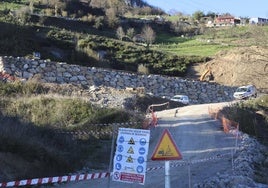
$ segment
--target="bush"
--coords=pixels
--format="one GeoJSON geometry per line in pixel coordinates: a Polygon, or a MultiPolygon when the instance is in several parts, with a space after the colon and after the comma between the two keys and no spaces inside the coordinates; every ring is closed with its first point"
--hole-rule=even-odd
{"type": "Polygon", "coordinates": [[[139,66],[138,64],[138,68],[137,72],[140,73],[145,74],[149,74],[149,70],[148,69],[144,64],[140,64],[139,66]]]}
{"type": "MultiPolygon", "coordinates": [[[[17,177],[20,178],[32,178],[48,176],[63,175],[67,173],[72,172],[76,169],[80,169],[87,158],[93,147],[89,144],[85,142],[81,143],[73,139],[72,135],[67,135],[57,132],[53,129],[36,127],[34,124],[28,123],[27,124],[20,122],[18,118],[0,115],[0,141],[1,143],[0,148],[1,152],[20,156],[24,161],[27,161],[32,164],[30,168],[20,169],[20,167],[16,167],[18,171],[23,171],[21,172],[16,172],[24,177],[17,177]]],[[[11,181],[7,179],[6,181],[11,181]]]]}
{"type": "Polygon", "coordinates": [[[242,101],[238,103],[235,103],[228,107],[223,108],[222,112],[227,118],[237,122],[239,123],[239,129],[243,132],[256,137],[262,140],[263,141],[268,143],[268,136],[267,138],[268,132],[268,94],[263,96],[256,99],[246,101],[242,101]]]}
{"type": "MultiPolygon", "coordinates": [[[[99,168],[98,163],[108,162],[109,158],[105,157],[110,153],[110,142],[105,142],[106,139],[111,139],[111,135],[106,132],[112,132],[112,123],[117,123],[139,121],[136,116],[125,111],[114,109],[103,109],[94,106],[82,99],[66,97],[59,97],[44,95],[48,92],[45,87],[41,87],[33,80],[32,82],[20,83],[21,82],[9,83],[4,83],[0,82],[0,91],[3,95],[0,99],[0,152],[12,155],[32,165],[28,168],[23,169],[18,166],[11,167],[16,173],[21,175],[17,178],[31,178],[60,175],[65,175],[80,169],[92,161],[91,168],[99,168]],[[69,134],[70,131],[84,134],[69,134]],[[35,96],[38,91],[41,95],[35,96]],[[99,156],[100,153],[105,156],[99,156]],[[99,134],[92,134],[95,132],[99,134]]],[[[14,179],[5,179],[5,177],[1,177],[1,181],[9,181],[14,179]]],[[[13,165],[18,165],[15,161],[13,165]]]]}

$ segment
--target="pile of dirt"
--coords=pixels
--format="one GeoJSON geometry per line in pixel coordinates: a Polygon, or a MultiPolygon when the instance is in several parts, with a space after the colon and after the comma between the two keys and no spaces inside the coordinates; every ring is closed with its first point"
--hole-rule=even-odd
{"type": "Polygon", "coordinates": [[[239,86],[251,84],[255,85],[260,92],[264,93],[268,93],[268,48],[254,46],[250,47],[241,47],[226,51],[222,51],[215,55],[215,57],[210,61],[206,63],[202,63],[196,64],[189,69],[187,76],[188,78],[199,79],[201,75],[210,69],[212,74],[210,81],[229,86],[239,86]]]}

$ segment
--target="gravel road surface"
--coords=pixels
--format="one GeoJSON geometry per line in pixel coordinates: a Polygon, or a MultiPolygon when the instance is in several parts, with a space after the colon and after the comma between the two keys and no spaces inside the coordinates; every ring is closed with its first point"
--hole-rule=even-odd
{"type": "Polygon", "coordinates": [[[216,108],[229,104],[227,103],[219,103],[213,104],[192,105],[176,109],[157,112],[157,117],[160,119],[157,127],[151,129],[151,134],[147,166],[147,169],[151,169],[154,167],[158,167],[157,169],[148,171],[146,175],[145,185],[127,183],[123,183],[111,181],[107,178],[77,182],[73,182],[57,185],[57,187],[64,188],[83,188],[87,187],[94,188],[106,187],[115,188],[137,188],[141,187],[154,188],[161,188],[165,187],[165,169],[160,167],[164,167],[164,161],[152,161],[151,157],[156,146],[159,141],[164,129],[168,129],[182,156],[182,160],[170,161],[170,172],[171,188],[186,187],[195,187],[194,185],[203,181],[208,178],[213,176],[218,173],[228,172],[232,173],[232,152],[235,148],[236,142],[235,137],[231,134],[227,134],[223,132],[219,121],[211,118],[208,113],[208,107],[216,108]]]}

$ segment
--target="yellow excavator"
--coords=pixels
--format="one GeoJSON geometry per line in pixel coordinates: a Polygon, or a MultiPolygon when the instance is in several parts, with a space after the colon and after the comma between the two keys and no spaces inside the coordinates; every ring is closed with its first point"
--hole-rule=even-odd
{"type": "Polygon", "coordinates": [[[211,68],[209,65],[204,72],[202,74],[199,79],[201,81],[208,81],[213,80],[213,75],[211,69],[211,68]]]}

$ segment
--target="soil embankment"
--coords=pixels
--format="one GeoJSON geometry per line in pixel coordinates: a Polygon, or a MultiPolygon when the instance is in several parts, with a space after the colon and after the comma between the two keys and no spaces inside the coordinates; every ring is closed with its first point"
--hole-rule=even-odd
{"type": "Polygon", "coordinates": [[[231,86],[238,86],[252,84],[256,86],[259,91],[266,93],[268,93],[268,49],[261,47],[254,46],[250,47],[242,47],[227,51],[222,51],[215,56],[212,60],[206,63],[195,64],[195,65],[191,67],[186,77],[197,79],[209,68],[210,68],[213,76],[211,81],[224,85],[231,86]]]}

